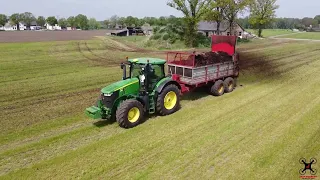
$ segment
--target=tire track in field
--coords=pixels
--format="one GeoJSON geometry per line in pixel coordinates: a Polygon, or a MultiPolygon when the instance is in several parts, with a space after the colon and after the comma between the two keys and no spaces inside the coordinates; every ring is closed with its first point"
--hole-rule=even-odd
{"type": "Polygon", "coordinates": [[[120,63],[116,61],[105,57],[102,57],[96,54],[88,47],[87,42],[84,43],[85,48],[84,51],[81,47],[82,43],[81,42],[77,42],[77,44],[78,52],[85,58],[91,61],[98,63],[100,65],[107,65],[107,67],[114,67],[120,63]],[[89,52],[92,57],[89,56],[85,54],[85,52],[89,52]]]}

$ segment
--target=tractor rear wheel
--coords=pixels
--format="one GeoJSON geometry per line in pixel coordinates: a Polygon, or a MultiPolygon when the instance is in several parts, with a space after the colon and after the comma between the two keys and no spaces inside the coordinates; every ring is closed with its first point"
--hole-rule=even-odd
{"type": "Polygon", "coordinates": [[[224,82],[225,93],[229,93],[233,91],[235,87],[235,82],[233,78],[229,77],[225,79],[224,82]]]}
{"type": "Polygon", "coordinates": [[[163,116],[171,114],[177,111],[179,107],[180,103],[180,92],[179,88],[175,85],[171,84],[171,85],[166,86],[158,96],[157,101],[157,112],[161,115],[163,116]]]}
{"type": "Polygon", "coordinates": [[[120,105],[116,112],[116,119],[120,127],[125,128],[132,128],[140,124],[144,116],[144,111],[143,106],[139,101],[130,99],[123,102],[120,105]]]}
{"type": "Polygon", "coordinates": [[[212,95],[217,96],[221,96],[223,95],[225,91],[224,82],[221,80],[216,81],[212,86],[211,85],[210,91],[212,95]]]}

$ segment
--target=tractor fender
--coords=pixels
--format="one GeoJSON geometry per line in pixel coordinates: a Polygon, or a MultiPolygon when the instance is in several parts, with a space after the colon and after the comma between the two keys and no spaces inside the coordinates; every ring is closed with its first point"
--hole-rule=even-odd
{"type": "Polygon", "coordinates": [[[160,81],[158,85],[157,83],[156,91],[158,94],[161,93],[164,88],[168,85],[172,84],[176,85],[181,91],[181,86],[178,82],[171,79],[172,78],[168,78],[163,81],[160,81]]]}

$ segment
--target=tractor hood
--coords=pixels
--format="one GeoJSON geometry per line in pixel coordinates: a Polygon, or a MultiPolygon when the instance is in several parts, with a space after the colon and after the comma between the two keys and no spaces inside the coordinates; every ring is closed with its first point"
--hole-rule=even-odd
{"type": "Polygon", "coordinates": [[[121,89],[123,89],[131,85],[135,84],[139,84],[139,79],[137,78],[129,78],[131,79],[127,79],[125,80],[119,81],[108,86],[102,89],[101,92],[105,94],[112,94],[112,93],[121,89]]]}

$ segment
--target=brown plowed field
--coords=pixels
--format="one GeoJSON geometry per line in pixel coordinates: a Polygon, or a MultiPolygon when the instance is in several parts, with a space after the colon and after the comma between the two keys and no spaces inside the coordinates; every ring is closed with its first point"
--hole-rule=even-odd
{"type": "Polygon", "coordinates": [[[57,41],[78,40],[87,40],[91,39],[95,36],[103,36],[109,31],[107,30],[95,30],[91,31],[16,31],[4,32],[0,32],[0,43],[17,42],[36,42],[53,41],[57,41]]]}

